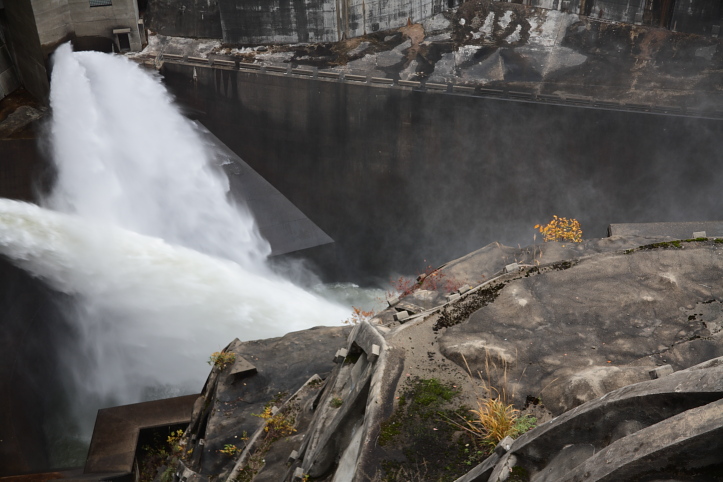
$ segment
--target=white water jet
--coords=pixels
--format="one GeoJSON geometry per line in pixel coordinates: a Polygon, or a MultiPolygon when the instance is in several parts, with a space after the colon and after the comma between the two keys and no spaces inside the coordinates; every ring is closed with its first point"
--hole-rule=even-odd
{"type": "Polygon", "coordinates": [[[72,295],[76,303],[70,316],[80,336],[80,350],[64,354],[79,397],[99,403],[129,403],[141,400],[150,387],[169,386],[186,393],[200,390],[209,370],[206,359],[236,337],[245,340],[265,338],[320,325],[333,325],[348,317],[349,310],[311,294],[273,274],[264,263],[270,248],[257,232],[250,213],[228,201],[228,182],[199,135],[198,128],[180,114],[158,79],[123,57],[93,52],[73,52],[67,43],[56,50],[51,86],[51,138],[58,179],[43,207],[6,200],[0,200],[0,252],[57,290],[72,295]]]}
{"type": "Polygon", "coordinates": [[[270,250],[268,243],[258,234],[251,216],[244,207],[231,205],[228,198],[228,180],[213,162],[213,154],[203,141],[196,125],[181,115],[159,79],[124,57],[93,52],[72,52],[70,45],[65,43],[54,53],[50,100],[52,112],[51,142],[59,177],[45,204],[52,209],[115,225],[239,262],[248,269],[259,269],[270,250]]]}

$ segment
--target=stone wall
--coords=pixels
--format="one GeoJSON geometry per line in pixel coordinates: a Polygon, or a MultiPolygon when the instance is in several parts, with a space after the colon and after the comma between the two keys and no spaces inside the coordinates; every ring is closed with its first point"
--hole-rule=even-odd
{"type": "Polygon", "coordinates": [[[209,2],[198,2],[187,0],[158,0],[149,2],[148,25],[150,29],[165,35],[191,37],[222,38],[224,42],[236,44],[288,43],[309,42],[333,42],[381,30],[401,27],[410,22],[417,22],[429,17],[456,3],[456,0],[255,0],[248,1],[234,0],[213,0],[209,2]]]}
{"type": "MultiPolygon", "coordinates": [[[[259,0],[213,0],[206,2],[191,0],[150,0],[149,5],[148,25],[151,29],[165,35],[190,37],[219,38],[228,43],[241,44],[263,44],[313,42],[330,42],[361,36],[375,31],[401,27],[409,21],[419,22],[445,10],[463,3],[458,0],[259,0]]],[[[626,0],[525,0],[517,3],[591,17],[608,21],[667,28],[682,32],[717,36],[720,29],[722,12],[719,3],[713,0],[640,0],[633,2],[626,0]]]]}
{"type": "Polygon", "coordinates": [[[114,0],[107,6],[91,6],[91,0],[15,0],[0,4],[0,25],[7,49],[6,50],[0,37],[0,99],[4,95],[3,91],[13,84],[5,70],[7,57],[12,58],[17,68],[18,81],[41,102],[46,102],[49,91],[49,57],[58,45],[71,40],[77,50],[97,50],[110,52],[115,44],[116,52],[120,47],[118,35],[127,35],[130,50],[141,51],[146,33],[139,26],[138,0],[114,0]]]}
{"type": "Polygon", "coordinates": [[[58,1],[46,0],[31,0],[36,26],[41,45],[46,48],[51,45],[55,46],[64,39],[68,39],[73,34],[73,27],[70,9],[67,0],[58,1]]]}
{"type": "Polygon", "coordinates": [[[136,0],[112,0],[108,5],[92,6],[91,0],[31,0],[41,44],[45,50],[48,56],[58,44],[73,38],[105,38],[109,40],[115,40],[113,31],[117,29],[130,29],[129,33],[130,49],[136,51],[141,50],[142,38],[138,28],[138,8],[136,0]]]}
{"type": "Polygon", "coordinates": [[[66,0],[69,8],[73,31],[77,37],[103,37],[113,39],[113,31],[117,29],[129,29],[130,50],[135,51],[141,50],[143,41],[138,23],[138,9],[137,0],[112,0],[112,6],[91,7],[88,0],[66,0]]]}

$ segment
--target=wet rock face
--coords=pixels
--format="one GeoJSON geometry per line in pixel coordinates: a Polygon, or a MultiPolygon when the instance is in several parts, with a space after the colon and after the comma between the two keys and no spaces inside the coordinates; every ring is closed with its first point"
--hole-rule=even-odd
{"type": "Polygon", "coordinates": [[[472,314],[466,322],[448,329],[440,339],[440,347],[443,354],[463,367],[466,362],[475,372],[488,373],[496,380],[506,375],[517,386],[516,396],[520,402],[528,396],[541,397],[549,409],[558,414],[622,386],[649,379],[649,369],[670,363],[677,370],[723,354],[720,325],[723,292],[717,282],[723,272],[718,245],[711,243],[687,243],[682,249],[664,249],[604,255],[582,260],[539,272],[533,270],[507,282],[493,302],[472,314]]]}
{"type": "Polygon", "coordinates": [[[524,90],[533,87],[540,94],[561,93],[636,102],[676,103],[677,93],[692,81],[701,91],[688,98],[689,104],[700,102],[715,90],[710,67],[721,62],[720,42],[717,38],[703,37],[629,24],[612,23],[559,11],[506,3],[478,0],[462,3],[453,17],[451,37],[457,49],[445,59],[454,67],[441,63],[429,76],[434,81],[455,81],[460,77],[469,81],[482,79],[489,85],[506,85],[524,90]],[[625,92],[618,89],[624,83],[627,87],[625,92]]]}

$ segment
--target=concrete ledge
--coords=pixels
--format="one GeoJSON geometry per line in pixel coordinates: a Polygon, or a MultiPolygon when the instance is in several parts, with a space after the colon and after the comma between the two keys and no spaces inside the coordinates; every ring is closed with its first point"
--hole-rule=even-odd
{"type": "Polygon", "coordinates": [[[669,236],[676,239],[689,239],[694,238],[693,233],[698,232],[706,232],[709,237],[723,237],[723,221],[702,221],[700,222],[671,222],[649,223],[632,223],[610,224],[608,228],[608,236],[669,236]]]}
{"type": "Polygon", "coordinates": [[[119,473],[128,473],[132,471],[140,429],[190,423],[193,405],[199,395],[192,395],[114,407],[99,410],[98,412],[84,472],[84,474],[119,473]]]}
{"type": "Polygon", "coordinates": [[[329,81],[348,82],[353,84],[364,83],[380,88],[398,88],[402,89],[411,87],[415,90],[438,94],[460,95],[501,99],[508,101],[530,103],[540,103],[573,106],[582,108],[637,112],[659,115],[717,119],[723,118],[723,111],[711,109],[697,109],[662,105],[629,103],[612,101],[590,97],[566,96],[551,94],[535,94],[531,92],[525,92],[458,85],[453,82],[447,84],[425,83],[415,81],[399,80],[395,83],[393,79],[328,71],[315,73],[302,69],[292,69],[290,64],[285,66],[253,64],[241,62],[233,63],[219,63],[219,59],[212,60],[198,57],[182,57],[172,54],[163,53],[158,59],[164,62],[176,63],[216,69],[247,71],[250,73],[287,76],[291,75],[316,81],[329,81]]]}
{"type": "Polygon", "coordinates": [[[229,372],[230,374],[241,378],[253,375],[253,374],[257,373],[257,368],[251,363],[242,356],[237,355],[233,364],[229,372]]]}

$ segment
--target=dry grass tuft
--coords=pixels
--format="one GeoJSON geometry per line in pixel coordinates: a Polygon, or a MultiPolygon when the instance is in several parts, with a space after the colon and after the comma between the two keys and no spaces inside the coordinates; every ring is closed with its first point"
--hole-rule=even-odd
{"type": "MultiPolygon", "coordinates": [[[[486,396],[477,395],[477,409],[469,410],[472,415],[471,419],[463,419],[461,423],[448,420],[452,424],[474,435],[485,446],[492,449],[503,439],[508,436],[514,438],[535,427],[536,418],[528,415],[520,416],[520,411],[508,402],[506,388],[508,383],[507,376],[507,364],[503,363],[502,391],[493,387],[491,381],[491,373],[494,367],[488,354],[485,360],[485,367],[487,374],[487,383],[483,383],[483,387],[486,392],[486,396]]],[[[469,375],[472,376],[467,360],[463,358],[469,375]]],[[[483,376],[478,373],[480,380],[483,376]]]]}

